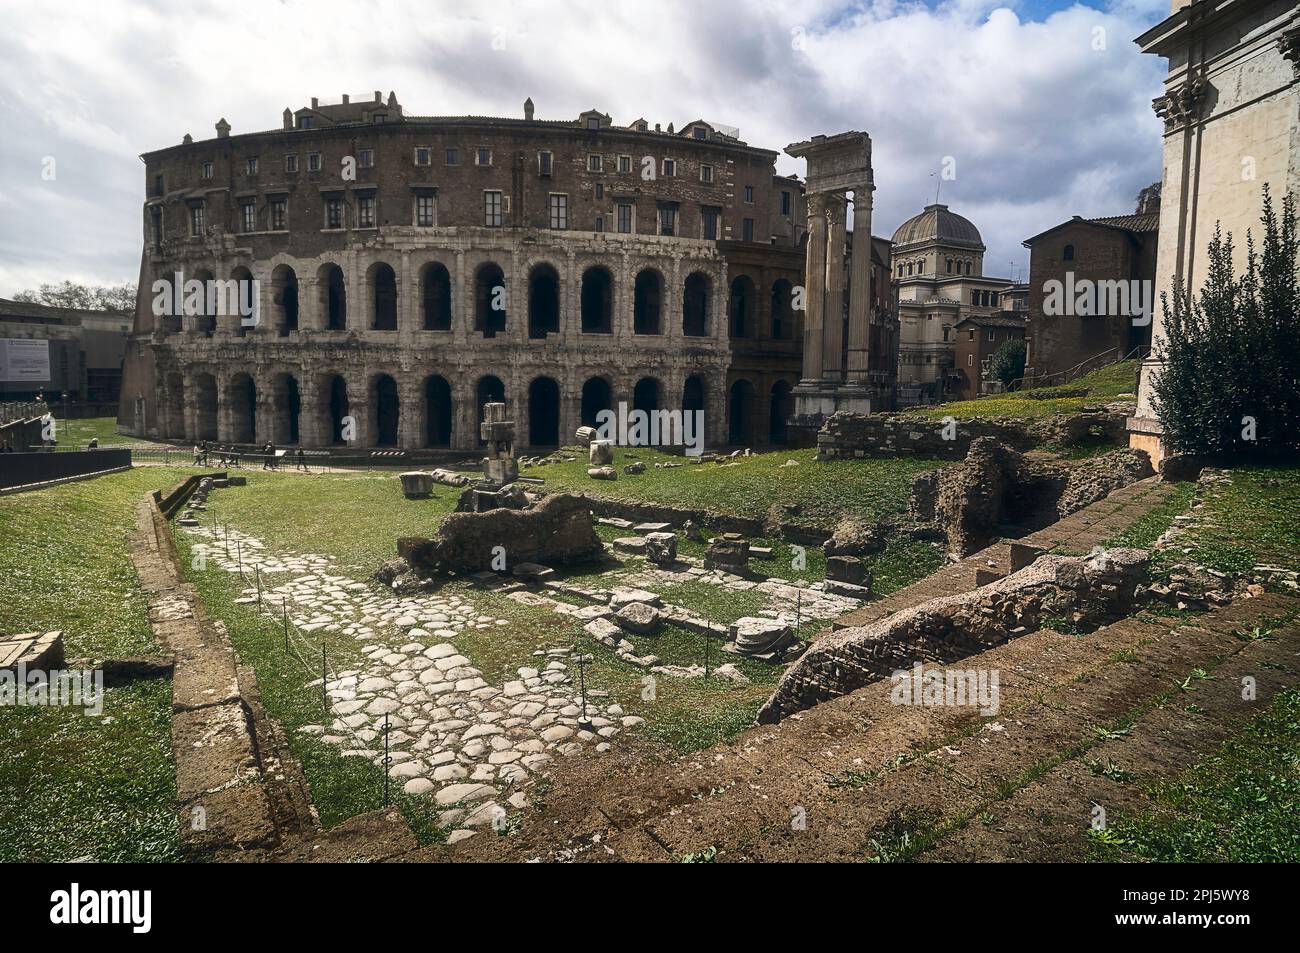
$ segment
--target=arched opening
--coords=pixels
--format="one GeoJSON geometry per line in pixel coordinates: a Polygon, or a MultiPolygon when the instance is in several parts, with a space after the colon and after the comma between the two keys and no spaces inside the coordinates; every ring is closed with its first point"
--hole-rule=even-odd
{"type": "Polygon", "coordinates": [[[218,390],[216,381],[213,375],[208,373],[200,373],[195,376],[193,389],[195,409],[196,440],[214,441],[219,439],[218,420],[218,390]]]}
{"type": "MultiPolygon", "coordinates": [[[[214,291],[214,274],[206,269],[198,269],[192,277],[202,283],[202,302],[196,313],[192,315],[193,327],[196,333],[209,337],[215,334],[217,309],[230,295],[221,295],[222,301],[217,301],[218,296],[214,291]]],[[[237,305],[239,298],[237,293],[231,303],[237,305]]]]}
{"type": "Polygon", "coordinates": [[[660,275],[654,269],[644,269],[636,276],[634,288],[634,334],[661,334],[661,315],[662,283],[660,275]]]}
{"type": "Polygon", "coordinates": [[[230,404],[229,415],[232,441],[241,444],[250,444],[256,441],[256,387],[252,377],[245,373],[239,373],[232,378],[228,389],[230,404]]]}
{"type": "Polygon", "coordinates": [[[250,327],[255,327],[262,319],[260,312],[261,303],[258,296],[252,292],[255,288],[253,275],[250,269],[244,266],[236,266],[231,273],[231,279],[236,283],[238,307],[238,316],[231,321],[229,326],[233,328],[235,336],[240,337],[245,336],[250,327]],[[248,303],[254,309],[252,314],[246,316],[241,310],[248,303]]]}
{"type": "Polygon", "coordinates": [[[787,421],[793,410],[791,394],[791,386],[785,381],[778,381],[772,386],[769,420],[769,435],[771,444],[786,444],[788,439],[787,430],[787,421]]]}
{"type": "Polygon", "coordinates": [[[286,336],[291,332],[298,330],[299,320],[298,295],[298,283],[294,269],[287,265],[281,264],[275,268],[272,274],[272,298],[275,311],[276,328],[280,336],[286,336]]]}
{"type": "Polygon", "coordinates": [[[596,266],[587,269],[582,276],[581,301],[581,329],[583,333],[596,333],[607,334],[612,332],[613,280],[609,271],[603,267],[596,266]]]}
{"type": "Polygon", "coordinates": [[[333,376],[327,382],[325,388],[326,404],[329,421],[329,444],[345,444],[349,436],[354,434],[352,428],[347,426],[349,422],[349,403],[346,382],[341,376],[333,376]]]}
{"type": "Polygon", "coordinates": [[[487,375],[478,380],[475,391],[476,415],[475,439],[482,446],[481,427],[484,417],[483,407],[487,403],[505,403],[505,390],[503,382],[495,376],[487,375]]]}
{"type": "Polygon", "coordinates": [[[319,305],[321,312],[325,319],[325,329],[332,331],[346,330],[346,295],[344,273],[338,265],[330,263],[321,266],[317,276],[320,300],[319,305]]]}
{"type": "Polygon", "coordinates": [[[371,326],[373,330],[388,331],[397,330],[397,294],[396,275],[391,266],[381,262],[371,266],[367,278],[372,294],[372,321],[371,326]]]}
{"type": "Polygon", "coordinates": [[[438,262],[431,262],[423,268],[421,276],[421,292],[423,319],[423,329],[442,331],[451,330],[451,285],[449,272],[445,266],[438,262]]]}
{"type": "Polygon", "coordinates": [[[581,396],[581,425],[594,427],[598,426],[597,416],[601,410],[612,410],[612,396],[610,384],[604,378],[596,377],[586,381],[583,386],[581,396]]]}
{"type": "Polygon", "coordinates": [[[451,388],[447,380],[439,375],[432,375],[425,380],[425,444],[430,447],[447,447],[451,444],[453,420],[453,408],[451,388]]]}
{"type": "Polygon", "coordinates": [[[559,275],[550,264],[539,264],[532,269],[529,275],[528,333],[529,339],[543,339],[549,334],[559,332],[560,299],[559,294],[559,275]]]}
{"type": "Polygon", "coordinates": [[[729,395],[729,418],[728,438],[730,443],[735,444],[750,443],[750,420],[753,408],[753,386],[748,380],[739,380],[732,385],[729,395]]]}
{"type": "Polygon", "coordinates": [[[529,445],[535,447],[548,447],[559,446],[559,432],[560,393],[558,384],[552,378],[542,377],[534,380],[529,386],[529,445]]]}
{"type": "Polygon", "coordinates": [[[507,292],[503,270],[496,263],[488,262],[478,267],[475,277],[475,330],[485,337],[493,337],[499,332],[505,330],[507,321],[507,292]]]}
{"type": "Polygon", "coordinates": [[[649,412],[659,409],[659,382],[652,378],[643,378],[636,383],[633,393],[633,409],[649,412]]]}
{"type": "Polygon", "coordinates": [[[682,331],[685,336],[707,336],[709,319],[709,300],[711,292],[711,282],[707,275],[696,272],[688,276],[684,283],[683,296],[683,324],[682,331]]]}
{"type": "Polygon", "coordinates": [[[375,410],[375,445],[381,447],[396,446],[398,442],[398,428],[400,412],[398,390],[395,380],[387,374],[381,374],[375,378],[372,387],[372,400],[375,410]]]}
{"type": "Polygon", "coordinates": [[[297,444],[300,439],[300,420],[301,402],[298,382],[291,374],[281,374],[275,378],[272,399],[274,414],[272,425],[272,440],[278,444],[297,444]]]}
{"type": "Polygon", "coordinates": [[[787,279],[779,279],[773,283],[771,291],[771,317],[772,322],[771,335],[774,340],[793,340],[794,334],[793,287],[787,279]]]}
{"type": "Polygon", "coordinates": [[[732,281],[730,291],[730,335],[734,338],[751,337],[755,330],[754,324],[755,294],[753,280],[747,276],[741,275],[732,281]]]}
{"type": "Polygon", "coordinates": [[[185,438],[185,406],[184,376],[179,372],[173,372],[166,375],[164,393],[166,403],[161,409],[163,417],[165,435],[170,438],[185,438]]]}

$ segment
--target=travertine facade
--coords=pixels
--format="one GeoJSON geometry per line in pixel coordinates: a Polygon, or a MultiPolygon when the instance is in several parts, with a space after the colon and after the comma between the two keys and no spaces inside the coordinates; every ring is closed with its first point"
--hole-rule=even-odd
{"type": "Polygon", "coordinates": [[[283,129],[232,137],[223,119],[216,138],[146,153],[145,241],[136,322],[127,360],[120,426],[147,436],[241,443],[476,448],[482,405],[506,401],[522,447],[555,446],[605,408],[703,409],[709,443],[782,441],[798,374],[801,333],[794,292],[802,283],[803,186],[774,172],[775,152],[754,147],[700,120],[665,132],[640,120],[620,128],[594,109],[566,122],[536,120],[529,100],[522,119],[407,116],[394,96],[284,112],[283,129]],[[258,279],[260,315],[255,327],[232,315],[155,315],[151,285],[179,273],[186,279],[258,279]]]}
{"type": "MultiPolygon", "coordinates": [[[[1165,124],[1163,175],[1156,275],[1156,300],[1169,293],[1178,281],[1198,294],[1206,276],[1207,248],[1216,224],[1233,235],[1239,273],[1244,270],[1247,230],[1260,237],[1263,184],[1268,184],[1277,203],[1285,192],[1300,195],[1300,11],[1292,0],[1173,0],[1171,16],[1135,40],[1143,51],[1166,57],[1170,63],[1164,93],[1152,105],[1165,124]]],[[[1136,416],[1129,421],[1130,445],[1148,451],[1157,463],[1164,455],[1160,424],[1153,405],[1151,381],[1161,367],[1154,356],[1143,367],[1136,416]]],[[[1153,319],[1152,351],[1159,352],[1163,326],[1163,311],[1157,306],[1153,319]]]]}

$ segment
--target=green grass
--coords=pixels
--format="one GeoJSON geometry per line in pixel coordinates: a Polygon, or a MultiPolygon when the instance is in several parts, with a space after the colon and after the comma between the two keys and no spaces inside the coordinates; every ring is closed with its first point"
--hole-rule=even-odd
{"type": "Polygon", "coordinates": [[[1169,497],[1132,523],[1124,530],[1111,537],[1106,543],[1106,547],[1128,547],[1148,549],[1170,528],[1175,517],[1185,514],[1190,506],[1195,492],[1195,484],[1191,483],[1177,484],[1169,497]]]}
{"type": "Polygon", "coordinates": [[[545,479],[547,490],[569,490],[604,498],[658,504],[756,518],[787,506],[799,507],[797,513],[780,514],[780,522],[831,528],[842,516],[853,515],[872,518],[905,514],[914,476],[942,465],[944,461],[919,459],[870,459],[816,462],[812,449],[765,453],[722,463],[690,464],[681,457],[646,448],[615,450],[616,481],[592,481],[586,474],[588,464],[584,454],[574,461],[529,468],[524,475],[545,479]],[[647,463],[648,470],[639,476],[622,473],[623,466],[635,459],[647,463]],[[654,470],[655,462],[682,464],[676,469],[654,470]],[[793,459],[797,466],[784,466],[793,459]]]}
{"type": "Polygon", "coordinates": [[[126,656],[149,651],[155,644],[148,625],[146,602],[125,544],[135,525],[135,506],[151,490],[170,486],[188,474],[184,470],[148,467],[0,498],[0,632],[63,630],[68,658],[126,656]]]}
{"type": "Polygon", "coordinates": [[[1106,831],[1092,833],[1092,850],[1096,859],[1109,861],[1144,860],[1159,862],[1300,862],[1300,690],[1279,692],[1267,710],[1242,733],[1174,781],[1158,784],[1150,790],[1153,806],[1139,816],[1113,821],[1106,831]]]}
{"type": "Polygon", "coordinates": [[[1125,394],[1135,394],[1138,361],[1126,361],[1112,364],[1094,371],[1070,383],[1054,387],[1046,387],[913,409],[909,414],[932,419],[940,419],[949,416],[959,419],[1002,417],[1008,418],[1029,419],[1079,411],[1088,406],[1113,401],[1125,394]],[[1087,390],[1086,396],[1071,396],[1081,389],[1087,390]]]}
{"type": "Polygon", "coordinates": [[[55,408],[58,442],[61,447],[83,447],[93,438],[97,438],[100,447],[122,444],[147,444],[151,441],[116,432],[117,419],[112,417],[74,419],[66,420],[59,416],[59,411],[56,403],[55,408]]]}

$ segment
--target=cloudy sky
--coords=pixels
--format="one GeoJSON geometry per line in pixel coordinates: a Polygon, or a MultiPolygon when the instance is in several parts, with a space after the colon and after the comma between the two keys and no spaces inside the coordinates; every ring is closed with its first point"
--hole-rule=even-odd
{"type": "MultiPolygon", "coordinates": [[[[199,2],[195,0],[6,0],[0,60],[0,296],[64,278],[95,283],[135,280],[139,264],[144,176],[138,154],[178,142],[186,132],[207,139],[223,115],[237,133],[278,127],[283,108],[393,90],[409,114],[521,115],[523,99],[532,96],[540,119],[568,118],[596,106],[623,124],[637,117],[676,126],[697,118],[737,127],[749,143],[776,149],[813,135],[855,129],[872,134],[877,188],[873,232],[884,236],[932,200],[946,157],[956,177],[941,184],[940,200],[976,223],[988,246],[986,273],[1023,273],[1028,256],[1020,241],[1074,214],[1089,216],[1130,212],[1137,190],[1160,177],[1160,129],[1149,103],[1159,92],[1165,61],[1138,53],[1132,39],[1168,14],[1169,0],[876,0],[521,0],[199,2]]],[[[803,163],[783,155],[778,169],[803,175],[803,163]]]]}

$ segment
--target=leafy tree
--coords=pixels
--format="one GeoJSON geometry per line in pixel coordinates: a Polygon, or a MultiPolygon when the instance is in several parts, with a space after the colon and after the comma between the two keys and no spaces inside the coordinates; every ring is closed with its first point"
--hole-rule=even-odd
{"type": "Polygon", "coordinates": [[[1258,249],[1248,229],[1246,274],[1234,276],[1232,234],[1224,236],[1217,225],[1211,242],[1206,280],[1198,298],[1176,284],[1171,301],[1164,297],[1164,337],[1157,347],[1157,356],[1165,365],[1153,383],[1153,402],[1168,444],[1174,451],[1207,455],[1255,455],[1300,449],[1300,248],[1294,195],[1286,195],[1279,218],[1266,185],[1261,219],[1264,229],[1262,248],[1258,249]]]}
{"type": "Polygon", "coordinates": [[[1026,342],[1022,339],[1012,339],[1001,345],[990,358],[989,369],[989,377],[1000,380],[1008,390],[1012,383],[1023,378],[1026,364],[1026,342]]]}
{"type": "Polygon", "coordinates": [[[42,284],[39,289],[22,290],[14,295],[13,300],[56,307],[129,313],[135,309],[136,285],[130,282],[109,286],[86,285],[66,280],[60,284],[42,284]]]}

